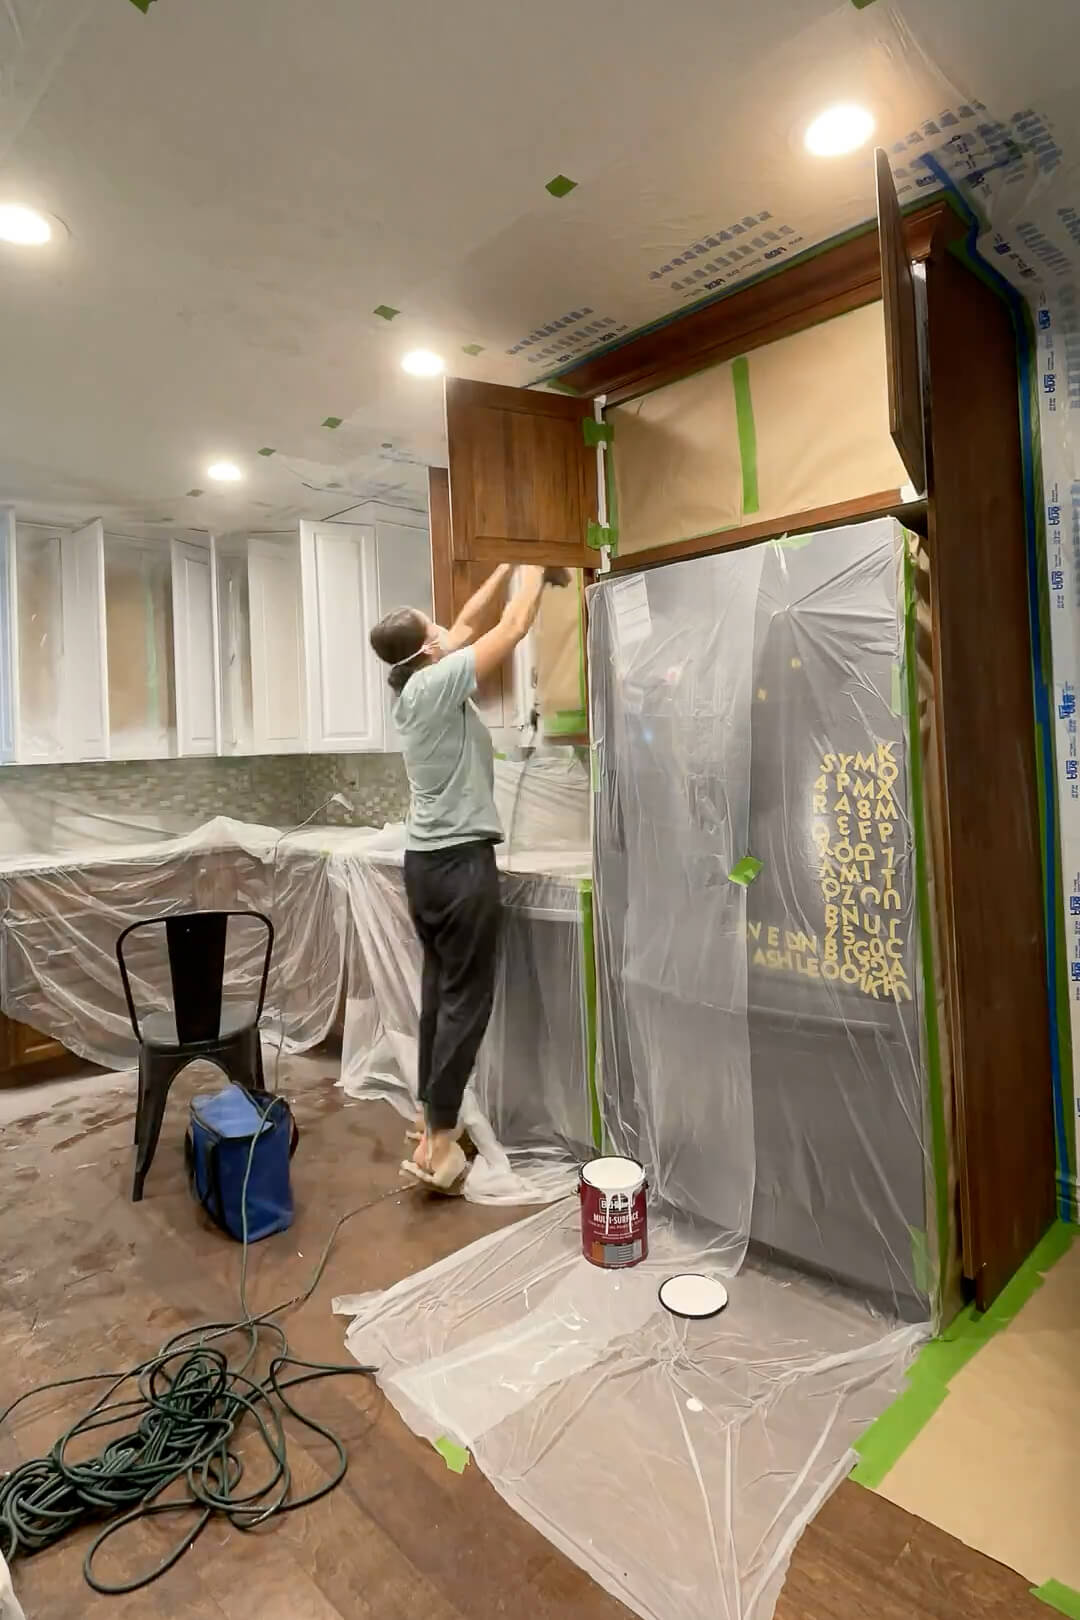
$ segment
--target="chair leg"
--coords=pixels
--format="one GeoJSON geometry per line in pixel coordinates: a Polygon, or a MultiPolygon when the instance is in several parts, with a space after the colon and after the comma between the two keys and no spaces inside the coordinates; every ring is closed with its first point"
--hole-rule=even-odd
{"type": "Polygon", "coordinates": [[[145,1064],[141,1063],[140,1107],[137,1123],[137,1147],[132,1200],[136,1202],[141,1201],[146,1177],[156,1152],[170,1087],[175,1076],[185,1065],[186,1060],[178,1060],[171,1055],[144,1052],[145,1064]]]}
{"type": "Polygon", "coordinates": [[[242,1031],[219,1050],[214,1059],[231,1082],[257,1094],[266,1092],[260,1040],[258,1028],[242,1031]]]}
{"type": "Polygon", "coordinates": [[[253,1058],[253,1068],[255,1079],[255,1089],[260,1093],[265,1093],[266,1089],[260,1032],[257,1026],[252,1032],[253,1058]]]}
{"type": "Polygon", "coordinates": [[[140,1131],[139,1124],[143,1109],[144,1087],[144,1064],[147,1055],[144,1048],[140,1044],[138,1063],[138,1080],[137,1101],[134,1121],[133,1136],[133,1142],[137,1145],[139,1141],[140,1131]]]}

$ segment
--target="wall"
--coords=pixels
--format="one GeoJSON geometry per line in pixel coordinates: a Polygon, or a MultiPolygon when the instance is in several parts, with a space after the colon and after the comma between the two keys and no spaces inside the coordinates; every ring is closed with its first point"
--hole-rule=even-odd
{"type": "Polygon", "coordinates": [[[408,804],[406,780],[399,755],[331,755],[319,754],[98,763],[45,766],[0,766],[0,855],[70,848],[88,843],[137,842],[164,833],[182,833],[219,814],[282,828],[299,824],[336,790],[346,794],[353,806],[351,813],[333,805],[316,817],[319,822],[376,826],[403,818],[408,804]]]}

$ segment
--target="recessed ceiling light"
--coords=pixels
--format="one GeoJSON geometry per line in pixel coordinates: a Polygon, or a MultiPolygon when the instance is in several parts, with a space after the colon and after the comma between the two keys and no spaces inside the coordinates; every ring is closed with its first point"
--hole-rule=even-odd
{"type": "Polygon", "coordinates": [[[869,110],[854,104],[839,104],[828,108],[812,121],[806,131],[804,139],[806,148],[812,155],[824,157],[843,155],[862,146],[874,132],[875,121],[869,110]]]}
{"type": "Polygon", "coordinates": [[[240,481],[243,477],[242,470],[233,463],[226,461],[219,461],[210,465],[207,469],[208,476],[216,481],[225,482],[233,482],[240,481]]]}
{"type": "Polygon", "coordinates": [[[442,358],[430,351],[421,349],[409,352],[402,359],[402,367],[408,374],[419,377],[436,377],[444,371],[444,362],[442,358]]]}
{"type": "Polygon", "coordinates": [[[50,222],[45,216],[31,209],[16,204],[0,204],[0,240],[17,245],[42,245],[50,240],[52,233],[50,222]]]}

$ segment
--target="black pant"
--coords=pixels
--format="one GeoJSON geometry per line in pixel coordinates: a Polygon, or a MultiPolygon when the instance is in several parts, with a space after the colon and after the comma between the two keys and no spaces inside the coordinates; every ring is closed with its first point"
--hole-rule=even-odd
{"type": "Polygon", "coordinates": [[[449,1130],[456,1128],[463,1095],[491,1014],[494,994],[497,938],[500,905],[498,873],[492,844],[473,842],[431,852],[406,851],[404,869],[406,892],[412,918],[424,950],[418,1064],[418,1091],[430,1129],[449,1130]]]}

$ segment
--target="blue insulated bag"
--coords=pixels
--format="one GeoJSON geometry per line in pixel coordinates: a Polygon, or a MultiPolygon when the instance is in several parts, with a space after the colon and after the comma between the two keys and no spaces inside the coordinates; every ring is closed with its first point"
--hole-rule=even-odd
{"type": "Polygon", "coordinates": [[[244,1239],[243,1192],[247,1175],[247,1239],[253,1242],[290,1227],[294,1213],[290,1182],[290,1161],[298,1140],[298,1131],[285,1098],[250,1092],[232,1083],[214,1095],[197,1097],[191,1102],[186,1143],[186,1160],[191,1190],[214,1222],[238,1242],[244,1239]]]}

